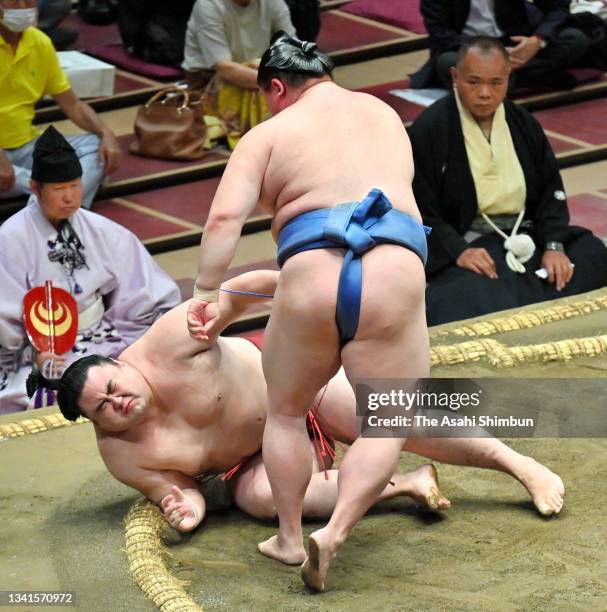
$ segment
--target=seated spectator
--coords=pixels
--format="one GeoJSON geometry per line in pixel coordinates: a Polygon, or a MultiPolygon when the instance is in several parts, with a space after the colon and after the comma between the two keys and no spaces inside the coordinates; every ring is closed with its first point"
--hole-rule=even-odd
{"type": "Polygon", "coordinates": [[[258,93],[257,78],[257,60],[270,45],[273,34],[282,30],[289,34],[295,33],[288,8],[284,0],[197,0],[187,27],[183,67],[189,84],[194,89],[204,88],[212,77],[216,75],[211,87],[207,87],[204,109],[205,114],[218,116],[226,125],[229,144],[233,148],[241,135],[269,116],[263,97],[258,93]]]}
{"type": "Polygon", "coordinates": [[[38,22],[37,27],[47,34],[51,40],[56,50],[63,50],[71,46],[78,38],[78,33],[74,30],[66,28],[60,27],[61,22],[70,14],[72,8],[72,4],[71,0],[38,0],[38,22]]]}
{"type": "Polygon", "coordinates": [[[169,4],[164,0],[148,0],[144,3],[140,0],[121,0],[117,6],[118,25],[123,45],[127,52],[148,62],[178,68],[183,64],[184,54],[184,45],[187,23],[191,15],[195,0],[175,0],[169,4]]]}
{"type": "Polygon", "coordinates": [[[455,65],[458,49],[466,38],[481,36],[493,37],[503,42],[509,54],[512,73],[511,87],[534,85],[555,85],[561,87],[574,87],[575,79],[565,70],[585,53],[591,42],[579,29],[564,26],[569,16],[569,0],[536,0],[534,6],[524,0],[421,0],[420,7],[430,39],[431,58],[411,79],[412,87],[417,88],[440,86],[451,88],[450,68],[455,65]]]}
{"type": "MultiPolygon", "coordinates": [[[[144,3],[139,0],[121,0],[117,6],[118,16],[118,24],[123,44],[127,52],[147,62],[179,68],[183,65],[186,28],[192,14],[192,10],[196,0],[175,0],[169,4],[164,0],[148,0],[144,3]]],[[[286,0],[298,38],[309,41],[315,40],[320,29],[320,13],[319,0],[286,0]]]]}
{"type": "Polygon", "coordinates": [[[499,40],[481,37],[465,42],[459,52],[457,67],[452,69],[455,91],[425,110],[409,129],[415,164],[414,193],[425,223],[431,227],[427,273],[429,284],[426,295],[428,324],[432,325],[478,316],[491,312],[576,294],[602,287],[607,283],[607,247],[588,230],[570,225],[566,197],[556,159],[542,128],[530,113],[505,98],[510,70],[509,57],[499,40]],[[543,280],[534,273],[542,267],[547,271],[547,279],[543,280]],[[519,233],[507,243],[511,250],[505,251],[504,238],[519,233]]]}
{"type": "Polygon", "coordinates": [[[55,372],[85,354],[98,353],[107,356],[117,356],[146,330],[157,318],[180,302],[180,293],[175,283],[155,263],[138,239],[123,227],[97,214],[79,209],[82,199],[81,164],[69,143],[51,125],[38,140],[34,149],[31,187],[33,192],[26,207],[8,219],[0,228],[0,286],[3,292],[0,307],[0,414],[26,409],[29,405],[26,393],[25,382],[34,362],[42,369],[49,360],[54,360],[55,372]],[[31,288],[43,285],[49,279],[54,285],[70,292],[78,304],[79,315],[77,343],[68,355],[37,353],[28,341],[23,323],[23,298],[31,288]]]}
{"type": "Polygon", "coordinates": [[[83,206],[90,209],[95,194],[106,172],[111,172],[117,168],[120,155],[120,148],[112,131],[105,125],[91,108],[76,97],[65,74],[59,64],[57,54],[49,38],[42,32],[33,26],[36,21],[36,0],[0,0],[0,198],[7,198],[30,192],[30,175],[32,164],[32,154],[39,132],[33,125],[36,103],[45,95],[51,95],[69,119],[82,129],[94,133],[68,137],[80,160],[83,170],[82,186],[83,190],[83,206]]]}

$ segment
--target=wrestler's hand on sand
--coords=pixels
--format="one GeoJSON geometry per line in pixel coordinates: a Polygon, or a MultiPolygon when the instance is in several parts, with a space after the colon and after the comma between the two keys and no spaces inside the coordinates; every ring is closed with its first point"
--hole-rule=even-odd
{"type": "Polygon", "coordinates": [[[192,298],[188,307],[187,318],[188,329],[192,338],[201,341],[207,341],[211,340],[213,332],[219,324],[220,316],[219,304],[216,302],[208,302],[194,298],[192,298]]]}
{"type": "Polygon", "coordinates": [[[199,521],[196,510],[192,502],[182,491],[178,486],[172,486],[170,494],[165,496],[160,502],[160,506],[169,524],[180,531],[185,532],[190,531],[198,525],[199,521]]]}
{"type": "Polygon", "coordinates": [[[467,269],[477,274],[486,276],[492,279],[498,278],[494,261],[486,249],[482,248],[466,248],[460,255],[456,261],[456,265],[462,268],[467,269]]]}

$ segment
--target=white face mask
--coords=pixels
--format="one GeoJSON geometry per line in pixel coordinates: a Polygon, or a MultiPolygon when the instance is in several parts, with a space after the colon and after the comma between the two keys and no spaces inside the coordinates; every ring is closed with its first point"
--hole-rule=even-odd
{"type": "Polygon", "coordinates": [[[13,32],[17,33],[25,31],[29,27],[35,25],[37,18],[37,8],[19,9],[7,9],[0,7],[3,13],[2,23],[5,27],[13,32]]]}

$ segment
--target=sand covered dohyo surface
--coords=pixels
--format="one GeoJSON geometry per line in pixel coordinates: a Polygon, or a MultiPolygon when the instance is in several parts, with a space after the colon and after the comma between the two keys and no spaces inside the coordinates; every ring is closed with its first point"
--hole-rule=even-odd
{"type": "MultiPolygon", "coordinates": [[[[518,439],[508,441],[517,451],[531,455],[562,476],[567,490],[565,506],[559,518],[540,518],[522,486],[508,476],[495,472],[437,464],[442,489],[454,506],[441,515],[425,513],[407,498],[398,498],[373,509],[354,530],[333,564],[325,594],[313,595],[304,591],[297,568],[283,566],[258,554],[255,545],[275,532],[275,526],[250,519],[229,505],[223,485],[214,482],[207,493],[212,511],[194,534],[182,535],[167,527],[164,545],[171,554],[166,561],[174,577],[191,582],[186,588],[195,601],[207,610],[558,610],[607,610],[607,528],[604,517],[607,484],[606,439],[518,439]]],[[[155,610],[130,577],[124,547],[124,517],[140,495],[112,479],[98,456],[92,425],[84,424],[0,442],[0,590],[47,590],[76,592],[75,609],[89,611],[155,610]]],[[[496,371],[484,361],[432,370],[435,377],[607,377],[607,361],[604,355],[561,363],[536,364],[496,371]]],[[[605,311],[529,330],[493,335],[499,342],[525,344],[607,333],[607,317],[605,311]]],[[[414,469],[426,460],[403,454],[398,470],[414,469]]],[[[3,416],[0,424],[52,411],[3,416]]],[[[432,344],[466,341],[447,332],[432,344]]],[[[321,523],[306,523],[305,533],[313,531],[321,523]]]]}
{"type": "MultiPolygon", "coordinates": [[[[167,563],[175,577],[192,582],[186,589],[203,608],[222,610],[337,610],[358,609],[502,610],[507,609],[604,610],[607,588],[604,507],[607,472],[605,439],[553,440],[511,440],[513,447],[538,459],[562,475],[567,488],[566,505],[560,517],[547,520],[537,515],[522,486],[503,474],[438,464],[441,487],[454,506],[442,515],[428,514],[403,497],[376,508],[355,528],[332,567],[327,592],[319,596],[306,593],[299,579],[298,569],[277,564],[256,552],[256,543],[274,533],[274,526],[250,519],[234,508],[228,509],[219,486],[208,496],[216,508],[195,533],[185,536],[167,528],[166,547],[172,554],[167,563]]],[[[107,475],[96,455],[93,430],[88,424],[0,444],[3,477],[1,503],[3,521],[0,534],[2,589],[43,589],[75,591],[78,610],[151,610],[155,609],[129,577],[124,549],[124,517],[137,496],[107,475]],[[14,465],[10,479],[5,478],[7,464],[14,465]]],[[[405,454],[398,469],[412,469],[424,461],[405,454]]],[[[308,523],[306,534],[319,524],[308,523]]]]}
{"type": "MultiPolygon", "coordinates": [[[[517,440],[512,443],[521,452],[532,454],[562,474],[567,487],[567,503],[560,517],[547,520],[537,515],[521,486],[506,476],[482,470],[439,465],[441,487],[454,504],[444,515],[428,514],[403,497],[375,508],[354,530],[332,566],[326,592],[320,596],[305,593],[297,569],[280,566],[256,553],[255,543],[272,535],[273,527],[257,523],[234,511],[211,517],[203,530],[169,548],[175,553],[170,563],[176,576],[193,581],[188,590],[199,603],[208,609],[245,610],[414,610],[508,610],[512,609],[605,610],[607,553],[600,543],[607,534],[598,500],[605,498],[604,479],[607,474],[604,458],[607,443],[595,440],[548,440],[536,441],[517,440]]],[[[414,456],[405,456],[399,466],[401,470],[412,469],[420,463],[414,456]]],[[[319,524],[308,524],[307,534],[319,524]]]]}

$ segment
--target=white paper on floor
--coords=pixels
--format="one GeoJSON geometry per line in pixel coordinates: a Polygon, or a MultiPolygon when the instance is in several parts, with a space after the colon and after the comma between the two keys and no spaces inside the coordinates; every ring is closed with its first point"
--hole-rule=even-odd
{"type": "Polygon", "coordinates": [[[421,106],[428,107],[438,100],[447,95],[449,91],[442,89],[396,89],[389,92],[391,94],[421,106]]]}

